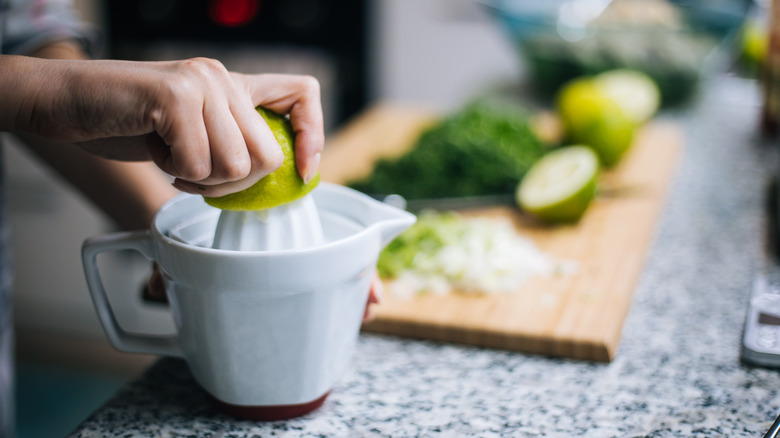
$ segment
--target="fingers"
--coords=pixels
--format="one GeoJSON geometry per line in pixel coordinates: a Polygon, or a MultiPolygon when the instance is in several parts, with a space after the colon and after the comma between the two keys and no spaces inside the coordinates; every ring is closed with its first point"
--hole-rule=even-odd
{"type": "Polygon", "coordinates": [[[284,157],[280,147],[269,127],[251,104],[243,104],[243,110],[230,111],[230,120],[222,120],[222,127],[213,120],[220,120],[217,113],[204,117],[209,135],[209,144],[211,151],[212,173],[208,177],[195,181],[188,181],[183,178],[177,178],[174,182],[174,186],[183,191],[212,197],[221,196],[246,189],[278,168],[282,163],[284,157]],[[209,121],[215,125],[209,127],[209,121]]]}
{"type": "Polygon", "coordinates": [[[212,185],[244,179],[250,174],[252,165],[250,155],[250,151],[244,134],[236,122],[235,117],[230,109],[228,101],[219,101],[207,102],[203,109],[203,118],[208,138],[208,148],[210,153],[211,173],[205,178],[198,180],[201,185],[212,185]]]}
{"type": "Polygon", "coordinates": [[[189,180],[198,180],[208,177],[212,172],[212,167],[209,138],[201,113],[202,103],[195,100],[190,103],[177,98],[174,105],[168,112],[159,111],[152,115],[158,136],[149,140],[150,152],[155,163],[165,172],[173,176],[189,180]]]}
{"type": "Polygon", "coordinates": [[[324,127],[319,84],[317,80],[310,76],[269,74],[253,76],[249,76],[234,74],[239,79],[246,82],[255,105],[259,105],[281,114],[289,114],[291,123],[295,136],[296,168],[306,183],[310,181],[315,175],[320,163],[320,155],[324,147],[324,127]]]}
{"type": "Polygon", "coordinates": [[[149,152],[158,167],[176,178],[174,185],[182,191],[210,196],[220,196],[245,189],[282,165],[283,155],[277,142],[264,120],[255,110],[255,106],[262,106],[281,114],[289,114],[295,136],[296,166],[306,183],[316,175],[324,142],[323,118],[317,81],[311,77],[288,75],[246,75],[227,72],[222,65],[212,60],[190,60],[175,65],[179,79],[168,91],[171,103],[151,114],[160,141],[149,141],[149,152]]]}

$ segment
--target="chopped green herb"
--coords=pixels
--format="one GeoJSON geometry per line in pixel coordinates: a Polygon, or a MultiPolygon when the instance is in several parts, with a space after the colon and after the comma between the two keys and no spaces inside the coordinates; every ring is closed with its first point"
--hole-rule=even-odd
{"type": "Polygon", "coordinates": [[[556,259],[538,249],[533,241],[519,233],[512,222],[505,219],[485,218],[468,218],[454,212],[425,211],[419,215],[418,221],[388,245],[380,254],[378,268],[381,277],[392,281],[389,285],[389,292],[401,296],[421,293],[442,294],[453,292],[477,294],[515,292],[530,277],[559,275],[572,272],[577,268],[573,263],[556,259]]]}
{"type": "Polygon", "coordinates": [[[545,147],[532,131],[527,113],[515,105],[484,101],[473,103],[446,118],[422,134],[413,148],[406,154],[394,160],[382,160],[378,162],[373,173],[365,180],[351,183],[351,187],[369,194],[399,194],[408,199],[443,198],[513,193],[518,183],[531,166],[545,151],[545,147]]]}

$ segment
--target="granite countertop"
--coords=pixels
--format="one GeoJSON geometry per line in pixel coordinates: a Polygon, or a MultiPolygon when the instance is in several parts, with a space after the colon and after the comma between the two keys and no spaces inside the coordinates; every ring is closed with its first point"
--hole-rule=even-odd
{"type": "Polygon", "coordinates": [[[757,139],[759,100],[755,84],[722,79],[684,121],[688,142],[625,326],[615,361],[605,364],[543,357],[518,353],[365,334],[361,334],[351,368],[320,409],[298,419],[265,423],[236,420],[215,411],[205,393],[197,386],[183,361],[162,358],[137,380],[130,383],[74,431],[72,437],[165,437],[341,436],[350,437],[502,436],[685,437],[762,437],[780,411],[780,371],[749,366],[740,361],[741,338],[753,276],[773,268],[766,254],[766,217],[764,208],[769,177],[779,167],[775,143],[757,139]]]}

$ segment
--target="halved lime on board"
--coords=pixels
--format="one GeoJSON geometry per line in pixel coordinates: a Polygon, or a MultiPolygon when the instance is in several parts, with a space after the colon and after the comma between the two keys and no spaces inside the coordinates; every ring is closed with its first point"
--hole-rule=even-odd
{"type": "Polygon", "coordinates": [[[584,214],[595,195],[599,170],[599,158],[591,147],[577,145],[564,147],[549,153],[536,162],[520,183],[516,192],[516,200],[520,208],[545,222],[556,223],[576,222],[584,214]]]}

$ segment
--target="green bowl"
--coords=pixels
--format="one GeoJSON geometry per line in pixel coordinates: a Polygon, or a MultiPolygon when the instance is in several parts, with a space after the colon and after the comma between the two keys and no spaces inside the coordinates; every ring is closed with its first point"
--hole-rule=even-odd
{"type": "Polygon", "coordinates": [[[728,60],[719,49],[729,44],[743,21],[750,2],[733,0],[673,1],[655,1],[615,0],[611,2],[598,0],[478,0],[502,26],[516,46],[532,89],[541,97],[552,97],[561,85],[575,77],[594,74],[616,68],[629,68],[645,72],[658,83],[665,107],[687,102],[695,95],[701,80],[709,73],[724,70],[728,60]],[[641,4],[639,8],[631,9],[632,4],[641,4]],[[606,10],[598,6],[608,4],[606,10]]]}

